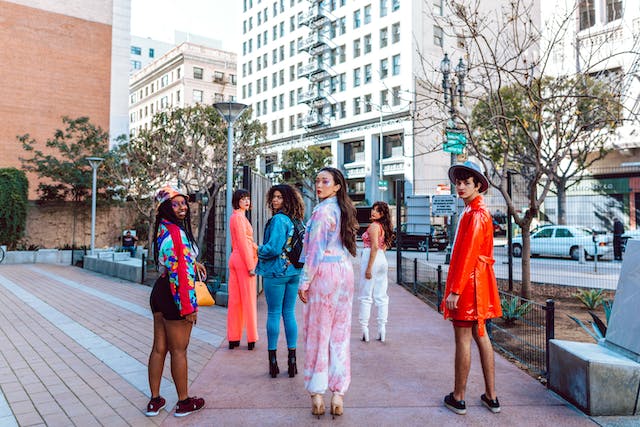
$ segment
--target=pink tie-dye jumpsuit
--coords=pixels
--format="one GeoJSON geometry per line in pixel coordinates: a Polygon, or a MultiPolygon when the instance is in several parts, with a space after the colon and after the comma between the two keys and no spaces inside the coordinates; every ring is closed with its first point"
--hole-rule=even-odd
{"type": "Polygon", "coordinates": [[[299,290],[308,290],[308,302],[303,307],[304,324],[303,328],[305,348],[304,373],[305,388],[312,394],[323,394],[328,387],[330,391],[345,394],[351,381],[350,360],[350,343],[352,306],[354,291],[354,276],[351,255],[343,245],[340,235],[340,209],[335,196],[324,200],[316,206],[306,228],[303,253],[303,257],[305,264],[301,278],[299,290]]]}

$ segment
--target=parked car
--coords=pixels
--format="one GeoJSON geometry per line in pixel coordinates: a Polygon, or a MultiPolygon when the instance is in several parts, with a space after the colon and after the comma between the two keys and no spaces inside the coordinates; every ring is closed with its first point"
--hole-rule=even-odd
{"type": "MultiPolygon", "coordinates": [[[[444,251],[449,243],[446,229],[442,226],[438,225],[431,225],[431,230],[429,234],[409,234],[402,231],[401,240],[403,250],[408,249],[415,249],[422,252],[426,252],[428,247],[430,249],[435,249],[439,251],[444,251]]],[[[396,239],[394,239],[393,245],[394,249],[397,245],[396,239]]]]}
{"type": "MultiPolygon", "coordinates": [[[[595,247],[594,242],[597,242],[597,252],[598,258],[611,256],[613,252],[612,241],[611,236],[596,234],[591,230],[585,227],[557,225],[547,225],[532,233],[530,241],[531,245],[531,256],[550,256],[569,257],[576,260],[579,259],[579,248],[583,247],[585,257],[592,258],[595,256],[595,247]]],[[[522,236],[513,237],[512,254],[515,257],[522,257],[522,236]]]]}

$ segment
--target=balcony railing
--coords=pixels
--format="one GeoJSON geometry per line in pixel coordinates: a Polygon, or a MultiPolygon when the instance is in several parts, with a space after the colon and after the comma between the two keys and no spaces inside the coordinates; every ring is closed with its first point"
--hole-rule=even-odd
{"type": "Polygon", "coordinates": [[[302,117],[301,124],[304,127],[315,127],[320,126],[324,124],[324,120],[323,117],[316,112],[312,112],[307,115],[302,117]]]}

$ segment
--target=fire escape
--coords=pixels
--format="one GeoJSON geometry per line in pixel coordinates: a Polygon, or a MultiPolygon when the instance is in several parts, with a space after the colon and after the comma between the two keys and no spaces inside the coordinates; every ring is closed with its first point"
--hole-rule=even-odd
{"type": "Polygon", "coordinates": [[[332,103],[325,89],[328,85],[331,74],[331,68],[325,64],[325,60],[331,53],[332,45],[329,35],[329,28],[334,20],[321,0],[309,0],[311,5],[308,11],[299,17],[298,24],[309,27],[309,33],[307,38],[301,40],[298,44],[298,51],[309,53],[309,62],[298,69],[298,78],[306,78],[310,81],[307,90],[299,94],[297,102],[307,104],[310,108],[309,113],[303,117],[300,126],[307,128],[314,128],[329,124],[327,110],[331,107],[332,103]]]}

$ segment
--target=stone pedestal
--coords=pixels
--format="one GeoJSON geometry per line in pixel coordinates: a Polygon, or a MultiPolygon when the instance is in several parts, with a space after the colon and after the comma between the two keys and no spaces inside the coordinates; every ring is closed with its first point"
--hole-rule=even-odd
{"type": "Polygon", "coordinates": [[[598,344],[574,342],[558,340],[551,340],[549,348],[549,387],[589,415],[593,416],[616,415],[638,415],[638,393],[640,389],[640,364],[625,357],[598,344]]]}

